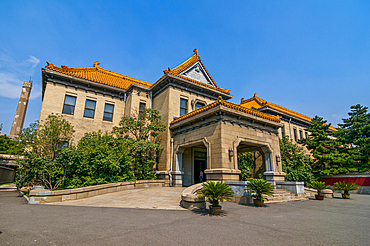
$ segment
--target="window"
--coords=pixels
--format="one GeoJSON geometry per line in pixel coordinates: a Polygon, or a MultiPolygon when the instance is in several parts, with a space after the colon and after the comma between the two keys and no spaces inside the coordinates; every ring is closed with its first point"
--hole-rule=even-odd
{"type": "Polygon", "coordinates": [[[299,130],[299,133],[300,139],[303,139],[303,134],[302,130],[299,130]]]}
{"type": "Polygon", "coordinates": [[[293,131],[294,135],[294,139],[297,143],[297,129],[294,128],[293,131]]]}
{"type": "Polygon", "coordinates": [[[66,114],[70,114],[72,115],[74,114],[74,110],[75,106],[76,98],[77,97],[73,96],[66,95],[65,98],[63,109],[62,113],[66,114]]]}
{"type": "Polygon", "coordinates": [[[308,136],[306,131],[305,134],[305,138],[309,137],[308,136]]]}
{"type": "Polygon", "coordinates": [[[108,121],[112,121],[113,117],[113,113],[114,105],[106,103],[105,104],[104,112],[103,116],[103,120],[108,121]]]}
{"type": "Polygon", "coordinates": [[[139,107],[139,119],[141,119],[141,117],[146,107],[146,103],[140,102],[139,107]]]}
{"type": "Polygon", "coordinates": [[[180,116],[182,116],[186,114],[187,112],[187,104],[188,100],[186,99],[180,98],[180,116]]]}
{"type": "Polygon", "coordinates": [[[205,107],[205,104],[201,102],[197,102],[195,105],[195,110],[196,110],[203,107],[204,105],[205,107]]]}
{"type": "Polygon", "coordinates": [[[91,100],[87,99],[86,100],[84,113],[84,117],[93,118],[94,118],[94,114],[95,110],[96,101],[91,100]]]}
{"type": "Polygon", "coordinates": [[[282,139],[285,135],[285,133],[284,126],[281,127],[281,131],[282,139]]]}

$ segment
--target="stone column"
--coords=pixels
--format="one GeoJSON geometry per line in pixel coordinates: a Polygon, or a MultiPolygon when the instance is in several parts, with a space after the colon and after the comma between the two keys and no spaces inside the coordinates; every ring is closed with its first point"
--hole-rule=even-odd
{"type": "Polygon", "coordinates": [[[22,130],[26,113],[27,108],[31,90],[32,86],[32,84],[33,83],[25,81],[27,82],[24,82],[18,105],[16,111],[12,126],[10,133],[10,137],[14,137],[20,134],[22,130]]]}
{"type": "Polygon", "coordinates": [[[172,172],[172,178],[173,186],[182,186],[182,180],[184,172],[182,170],[182,155],[184,152],[185,148],[180,148],[176,151],[175,158],[175,166],[173,171],[172,172]]]}

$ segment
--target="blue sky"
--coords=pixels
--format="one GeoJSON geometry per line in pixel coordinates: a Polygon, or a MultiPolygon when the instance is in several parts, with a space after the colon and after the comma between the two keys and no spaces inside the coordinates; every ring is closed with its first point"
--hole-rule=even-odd
{"type": "Polygon", "coordinates": [[[0,123],[5,124],[2,133],[9,134],[23,82],[32,77],[33,87],[25,122],[26,126],[38,119],[41,106],[41,68],[45,66],[47,61],[57,66],[64,65],[71,67],[91,67],[95,61],[99,61],[101,67],[152,83],[162,76],[166,67],[174,67],[192,55],[192,49],[197,48],[203,62],[219,87],[230,89],[234,97],[231,101],[238,104],[241,98],[251,98],[255,92],[261,98],[288,108],[311,117],[319,115],[335,126],[346,116],[352,104],[370,105],[370,1],[155,1],[51,1],[8,1],[1,2],[0,15],[0,123]]]}

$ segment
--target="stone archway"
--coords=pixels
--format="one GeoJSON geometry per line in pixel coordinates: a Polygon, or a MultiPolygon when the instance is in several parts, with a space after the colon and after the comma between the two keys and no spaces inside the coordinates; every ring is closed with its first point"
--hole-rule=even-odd
{"type": "Polygon", "coordinates": [[[174,159],[172,175],[172,184],[175,186],[189,186],[201,181],[197,178],[202,170],[203,174],[203,182],[206,178],[206,174],[203,172],[211,167],[211,146],[209,142],[205,136],[204,138],[176,145],[174,148],[174,159]]]}
{"type": "Polygon", "coordinates": [[[252,150],[257,150],[262,152],[263,156],[264,167],[266,172],[271,171],[273,171],[273,167],[272,160],[273,150],[269,143],[254,139],[252,139],[237,137],[233,144],[233,149],[235,154],[234,157],[235,169],[238,169],[238,161],[237,156],[238,152],[238,148],[241,147],[245,146],[245,148],[252,150]]]}

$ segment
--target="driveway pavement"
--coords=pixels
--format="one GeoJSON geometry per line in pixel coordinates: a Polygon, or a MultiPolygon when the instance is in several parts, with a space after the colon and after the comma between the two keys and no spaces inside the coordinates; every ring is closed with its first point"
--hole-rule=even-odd
{"type": "Polygon", "coordinates": [[[370,195],[364,195],[352,194],[350,200],[336,199],[326,199],[322,201],[313,200],[280,204],[271,204],[262,208],[238,205],[233,203],[224,203],[222,216],[210,216],[207,212],[200,212],[154,209],[139,209],[83,206],[39,205],[29,205],[14,191],[0,191],[0,245],[369,245],[370,239],[370,195]]]}

